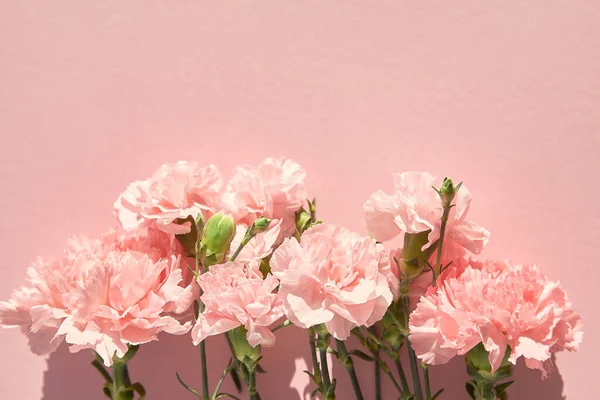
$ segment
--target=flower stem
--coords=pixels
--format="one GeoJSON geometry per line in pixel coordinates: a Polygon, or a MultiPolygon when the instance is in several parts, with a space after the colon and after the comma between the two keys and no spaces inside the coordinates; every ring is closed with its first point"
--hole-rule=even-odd
{"type": "Polygon", "coordinates": [[[350,377],[355,394],[357,400],[364,400],[360,387],[358,379],[354,367],[352,358],[351,358],[343,341],[336,339],[336,343],[338,352],[338,355],[344,366],[347,370],[350,377]]]}
{"type": "Polygon", "coordinates": [[[254,367],[253,368],[249,368],[248,373],[249,371],[248,391],[250,396],[250,400],[256,400],[257,395],[256,378],[256,371],[254,367]]]}
{"type": "Polygon", "coordinates": [[[410,389],[408,385],[408,383],[400,358],[396,358],[398,359],[394,359],[395,364],[401,381],[402,389],[405,395],[409,393],[410,393],[410,389]]]}
{"type": "Polygon", "coordinates": [[[121,399],[120,394],[121,390],[127,388],[131,385],[127,364],[122,362],[115,362],[112,367],[113,373],[113,380],[112,395],[114,400],[118,400],[121,399]]]}
{"type": "MultiPolygon", "coordinates": [[[[375,391],[375,399],[378,400],[382,400],[381,378],[381,367],[380,363],[378,359],[375,359],[374,366],[375,391]]],[[[377,351],[377,355],[379,354],[377,351]]]]}
{"type": "Polygon", "coordinates": [[[436,281],[441,272],[442,266],[441,264],[443,247],[446,228],[447,223],[449,215],[451,208],[451,206],[444,208],[443,214],[441,219],[440,236],[438,243],[438,246],[436,252],[436,262],[433,273],[433,285],[435,286],[436,281]]]}
{"type": "Polygon", "coordinates": [[[208,377],[207,360],[206,356],[205,339],[200,344],[201,361],[202,371],[202,400],[208,400],[210,395],[209,394],[208,377]]]}
{"type": "Polygon", "coordinates": [[[431,390],[430,386],[429,369],[427,364],[423,363],[422,362],[423,374],[424,372],[425,392],[426,400],[431,400],[431,390]]]}
{"type": "MultiPolygon", "coordinates": [[[[207,362],[205,340],[203,340],[200,344],[201,369],[202,379],[202,400],[209,400],[210,396],[209,391],[208,377],[207,362]]],[[[203,267],[201,264],[200,255],[200,251],[202,235],[200,233],[198,225],[196,225],[197,233],[196,243],[195,248],[195,258],[196,266],[195,271],[197,275],[204,272],[203,267]]],[[[202,288],[199,288],[198,308],[198,312],[201,313],[204,311],[204,304],[200,298],[202,295],[202,288]]],[[[198,318],[197,314],[195,317],[198,318]]]]}
{"type": "MultiPolygon", "coordinates": [[[[374,358],[374,369],[375,391],[375,400],[382,400],[381,375],[381,361],[379,356],[381,351],[376,347],[372,350],[374,358]]],[[[371,326],[367,330],[371,337],[378,339],[377,336],[377,331],[375,326],[371,326]]],[[[379,343],[376,342],[377,345],[380,345],[380,341],[379,343]]]]}
{"type": "Polygon", "coordinates": [[[329,391],[328,390],[331,385],[331,380],[330,378],[327,357],[327,350],[325,349],[320,349],[319,351],[322,380],[323,380],[323,384],[325,392],[329,391]]]}
{"type": "Polygon", "coordinates": [[[313,374],[315,382],[318,384],[319,388],[324,396],[322,385],[322,379],[321,375],[319,362],[317,358],[317,355],[315,341],[315,331],[312,327],[308,329],[309,341],[311,356],[313,367],[313,374]]]}
{"type": "MultiPolygon", "coordinates": [[[[411,344],[408,335],[406,341],[408,355],[415,394],[415,400],[423,400],[422,388],[421,385],[419,371],[416,356],[411,344]]],[[[408,332],[408,324],[410,312],[409,309],[409,298],[407,294],[402,294],[402,298],[403,308],[405,316],[405,328],[408,332]]]]}
{"type": "Polygon", "coordinates": [[[251,238],[252,237],[245,236],[244,237],[240,244],[233,254],[230,257],[228,261],[235,261],[235,260],[245,246],[249,241],[251,238]]]}

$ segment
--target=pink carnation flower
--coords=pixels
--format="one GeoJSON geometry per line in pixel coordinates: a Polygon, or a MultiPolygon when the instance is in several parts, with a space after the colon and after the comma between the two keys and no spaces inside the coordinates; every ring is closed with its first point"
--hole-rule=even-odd
{"type": "Polygon", "coordinates": [[[226,262],[228,263],[211,266],[209,271],[198,277],[198,282],[203,292],[201,299],[205,306],[205,310],[200,314],[192,331],[193,343],[197,345],[209,336],[215,335],[229,331],[239,326],[244,326],[247,331],[246,336],[249,344],[254,347],[258,345],[271,346],[275,344],[275,335],[270,331],[269,327],[284,315],[283,310],[283,303],[273,291],[277,288],[279,282],[272,276],[268,276],[264,281],[260,273],[240,262],[226,262]]]}
{"type": "Polygon", "coordinates": [[[190,217],[196,218],[200,213],[206,219],[214,213],[220,200],[221,193],[222,179],[220,174],[214,165],[202,166],[195,162],[180,161],[176,163],[162,165],[150,178],[144,181],[135,181],[126,188],[125,192],[120,195],[114,205],[115,212],[124,229],[131,231],[154,224],[163,231],[176,234],[184,234],[191,231],[191,222],[176,223],[190,217]]]}
{"type": "Polygon", "coordinates": [[[493,373],[499,368],[508,345],[511,351],[509,361],[514,364],[521,355],[530,368],[537,368],[546,373],[544,363],[551,362],[551,354],[563,350],[575,351],[582,340],[583,330],[580,316],[573,310],[565,292],[557,282],[552,282],[535,266],[512,265],[507,262],[474,262],[457,278],[447,278],[433,291],[422,297],[417,307],[410,317],[410,339],[417,356],[428,364],[443,364],[456,355],[464,355],[480,342],[489,353],[489,359],[493,373]]]}
{"type": "Polygon", "coordinates": [[[192,285],[184,287],[180,257],[170,253],[167,248],[151,248],[159,242],[152,239],[132,238],[120,241],[115,233],[109,233],[99,240],[87,240],[80,237],[71,241],[63,257],[56,259],[38,259],[27,271],[28,285],[16,290],[8,302],[0,302],[0,325],[7,327],[20,327],[23,333],[27,335],[33,352],[41,355],[51,353],[64,339],[69,345],[72,352],[87,348],[94,349],[103,359],[107,366],[111,366],[113,356],[121,357],[126,353],[128,344],[136,345],[154,340],[161,331],[176,334],[183,334],[189,330],[191,323],[182,324],[168,313],[186,311],[195,297],[192,285]],[[149,245],[141,245],[145,240],[149,245]]]}
{"type": "MultiPolygon", "coordinates": [[[[364,205],[367,226],[371,234],[380,241],[389,241],[401,233],[418,233],[430,230],[428,237],[429,241],[424,247],[428,247],[439,238],[442,213],[442,203],[438,194],[431,186],[438,188],[442,184],[432,174],[421,172],[394,173],[395,192],[389,195],[380,190],[372,194],[364,205]]],[[[457,246],[476,254],[480,253],[489,240],[489,231],[466,219],[471,199],[471,195],[466,187],[462,184],[456,195],[447,225],[444,246],[453,247],[457,246]]]]}
{"type": "Polygon", "coordinates": [[[273,253],[270,263],[273,275],[280,280],[279,296],[285,300],[286,315],[296,325],[305,328],[324,323],[331,334],[337,339],[344,340],[349,336],[352,329],[357,326],[370,326],[382,318],[393,298],[387,279],[394,279],[383,252],[377,246],[373,239],[354,233],[343,227],[329,224],[320,224],[306,230],[299,243],[295,238],[288,239],[273,253]]]}
{"type": "Polygon", "coordinates": [[[284,235],[289,236],[295,230],[295,212],[300,209],[306,200],[306,194],[304,183],[306,173],[300,165],[291,160],[283,158],[267,158],[258,167],[246,166],[240,166],[235,169],[234,174],[227,186],[223,200],[239,222],[248,225],[254,222],[258,217],[263,216],[270,218],[283,220],[282,230],[284,235]]]}

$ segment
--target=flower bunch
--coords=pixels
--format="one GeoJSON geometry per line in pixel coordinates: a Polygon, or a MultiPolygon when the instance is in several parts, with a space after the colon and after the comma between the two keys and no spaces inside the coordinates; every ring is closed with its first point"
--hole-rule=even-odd
{"type": "Polygon", "coordinates": [[[456,356],[465,356],[471,380],[466,384],[469,397],[479,400],[504,399],[509,383],[499,383],[510,375],[518,358],[523,357],[528,366],[549,373],[554,352],[576,350],[583,339],[582,323],[561,286],[544,275],[538,267],[476,259],[490,239],[489,232],[467,218],[472,196],[465,186],[421,172],[394,173],[394,193],[374,192],[364,205],[368,236],[316,219],[316,202],[307,200],[304,168],[290,159],[269,157],[257,166],[238,166],[226,184],[216,166],[183,161],[162,165],[149,178],[131,183],[113,204],[120,227],[95,239],[79,236],[71,239],[60,257],[40,258],[27,269],[27,284],[15,291],[8,301],[0,302],[0,324],[4,327],[19,327],[28,338],[34,354],[49,354],[65,341],[73,352],[89,348],[97,355],[93,364],[107,380],[103,392],[111,399],[144,398],[145,390],[141,384],[131,382],[127,363],[144,343],[157,340],[162,333],[181,335],[191,332],[191,341],[200,347],[202,364],[202,390],[193,390],[177,375],[183,387],[204,400],[235,396],[221,392],[222,381],[230,373],[240,392],[244,383],[251,400],[259,399],[256,372],[260,371],[261,347],[276,345],[276,330],[292,325],[307,331],[312,363],[311,377],[322,399],[335,400],[336,378],[331,376],[326,355],[331,352],[348,371],[357,400],[364,398],[354,364],[356,357],[376,363],[376,398],[381,398],[381,372],[391,380],[401,399],[432,400],[441,393],[432,394],[427,368],[444,363],[456,356]],[[211,394],[205,345],[211,336],[224,334],[232,351],[232,359],[211,394]],[[405,376],[399,354],[407,349],[413,385],[405,376]],[[346,340],[354,335],[363,349],[348,349],[346,340]],[[389,354],[398,369],[394,373],[381,354],[389,354]]]}

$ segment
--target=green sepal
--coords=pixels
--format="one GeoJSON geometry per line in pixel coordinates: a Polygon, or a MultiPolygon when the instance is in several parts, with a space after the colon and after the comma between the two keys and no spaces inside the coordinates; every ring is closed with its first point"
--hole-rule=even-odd
{"type": "Polygon", "coordinates": [[[111,387],[112,389],[112,383],[106,383],[102,389],[104,394],[107,398],[112,399],[112,392],[111,387]]]}
{"type": "Polygon", "coordinates": [[[333,396],[335,392],[336,384],[337,382],[335,378],[331,381],[331,383],[325,396],[326,399],[333,398],[333,396]]]}
{"type": "Polygon", "coordinates": [[[127,388],[124,388],[118,391],[117,398],[114,400],[133,400],[135,396],[135,392],[131,389],[127,388]]]}
{"type": "Polygon", "coordinates": [[[516,381],[513,380],[511,381],[509,381],[496,385],[495,389],[498,396],[502,394],[516,381]]]}
{"type": "Polygon", "coordinates": [[[476,388],[477,390],[477,385],[475,381],[469,381],[465,383],[465,387],[467,392],[469,396],[472,400],[476,400],[475,393],[476,388]]]}
{"type": "Polygon", "coordinates": [[[238,362],[237,362],[235,367],[231,370],[230,375],[234,384],[235,387],[239,394],[242,390],[242,385],[240,377],[238,373],[239,364],[242,364],[238,362]]]}
{"type": "Polygon", "coordinates": [[[133,390],[140,396],[139,399],[139,400],[143,400],[145,398],[146,392],[144,386],[139,382],[137,382],[133,384],[128,387],[133,390]]]}

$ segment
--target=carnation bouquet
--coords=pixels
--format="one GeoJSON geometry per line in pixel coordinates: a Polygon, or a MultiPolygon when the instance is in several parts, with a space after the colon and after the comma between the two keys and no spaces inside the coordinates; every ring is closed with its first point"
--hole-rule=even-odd
{"type": "Polygon", "coordinates": [[[328,354],[348,371],[356,399],[383,399],[381,379],[389,379],[395,389],[394,399],[431,400],[444,398],[443,390],[429,380],[429,368],[463,356],[470,379],[466,384],[466,395],[473,400],[507,399],[513,367],[519,358],[545,376],[553,371],[553,353],[577,350],[583,335],[581,320],[560,285],[543,274],[537,266],[479,258],[490,237],[489,232],[468,218],[471,196],[465,185],[421,172],[394,173],[394,193],[375,191],[363,205],[368,236],[317,218],[316,203],[305,191],[305,172],[300,165],[286,158],[268,158],[258,166],[237,166],[226,186],[216,166],[183,161],[159,167],[150,178],[131,183],[113,204],[120,226],[94,238],[75,236],[68,241],[62,256],[37,258],[27,270],[27,284],[16,290],[8,301],[0,302],[0,324],[5,328],[20,327],[35,354],[48,355],[65,341],[72,353],[87,349],[93,353],[92,364],[105,378],[104,395],[113,400],[143,399],[147,394],[142,383],[132,381],[128,363],[145,343],[157,340],[164,334],[187,335],[201,351],[201,387],[194,388],[173,372],[173,379],[179,379],[183,394],[203,400],[261,398],[255,375],[261,372],[261,347],[276,346],[277,331],[291,325],[304,329],[313,364],[307,372],[313,383],[312,395],[326,400],[336,399],[336,377],[330,373],[328,354]],[[232,356],[228,365],[214,366],[206,357],[205,345],[214,335],[225,335],[232,356]],[[357,358],[374,364],[374,378],[375,393],[363,393],[354,365],[357,358]],[[219,382],[209,382],[207,368],[224,368],[219,382]],[[222,392],[222,383],[231,376],[239,392],[222,392]]]}

